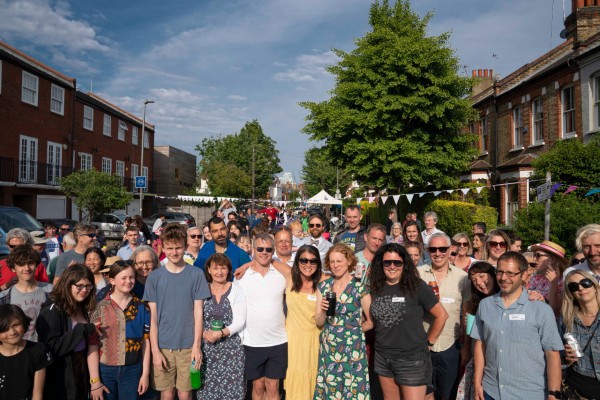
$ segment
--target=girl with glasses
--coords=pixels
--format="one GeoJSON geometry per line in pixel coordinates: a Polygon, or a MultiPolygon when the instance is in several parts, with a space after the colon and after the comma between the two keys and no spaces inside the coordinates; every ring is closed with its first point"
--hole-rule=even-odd
{"type": "Polygon", "coordinates": [[[370,310],[375,328],[375,352],[374,367],[382,387],[384,398],[395,399],[401,398],[413,400],[425,398],[427,384],[431,378],[431,359],[428,347],[438,339],[449,316],[429,286],[420,278],[417,269],[407,251],[401,246],[395,243],[390,243],[383,246],[377,251],[371,264],[371,275],[370,286],[372,301],[370,310]],[[429,333],[424,330],[424,319],[429,314],[433,319],[429,333]]]}
{"type": "Polygon", "coordinates": [[[39,341],[47,344],[54,359],[54,363],[47,367],[44,394],[45,399],[83,400],[88,398],[91,388],[87,365],[88,343],[96,332],[96,327],[89,321],[89,314],[96,306],[94,276],[90,269],[81,264],[73,264],[66,269],[50,294],[48,302],[44,305],[36,322],[39,341]]]}
{"type": "Polygon", "coordinates": [[[579,396],[567,397],[571,398],[600,398],[600,368],[597,362],[600,358],[600,313],[600,286],[591,274],[586,271],[576,270],[567,274],[565,278],[566,289],[562,305],[562,317],[559,325],[561,334],[569,331],[578,342],[584,356],[577,358],[574,349],[569,345],[565,344],[565,358],[569,366],[563,375],[566,383],[579,396]]]}

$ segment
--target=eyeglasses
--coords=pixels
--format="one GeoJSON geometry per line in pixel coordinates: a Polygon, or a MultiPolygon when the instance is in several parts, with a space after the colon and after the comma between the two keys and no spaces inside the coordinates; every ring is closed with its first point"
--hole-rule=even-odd
{"type": "Polygon", "coordinates": [[[382,264],[384,268],[388,268],[392,266],[393,265],[397,267],[403,267],[404,263],[402,260],[382,260],[382,264]]]}
{"type": "Polygon", "coordinates": [[[491,241],[487,243],[489,243],[490,247],[498,247],[498,246],[502,248],[506,248],[507,247],[507,243],[503,241],[504,242],[502,242],[491,241]]]}
{"type": "Polygon", "coordinates": [[[139,268],[146,267],[152,267],[154,266],[154,262],[152,261],[140,261],[135,263],[135,266],[139,268]]]}
{"type": "Polygon", "coordinates": [[[544,253],[534,253],[533,257],[534,257],[535,261],[536,260],[542,257],[549,257],[549,255],[544,253]]]}
{"type": "Polygon", "coordinates": [[[428,247],[427,249],[429,253],[434,254],[438,251],[442,253],[446,253],[450,247],[449,246],[446,246],[442,247],[428,247]]]}
{"type": "Polygon", "coordinates": [[[578,291],[580,286],[584,289],[586,289],[590,288],[594,285],[592,280],[588,278],[584,278],[578,282],[569,282],[567,286],[569,290],[571,293],[576,292],[578,291]]]}
{"type": "Polygon", "coordinates": [[[89,233],[85,234],[81,234],[80,236],[86,236],[93,239],[97,237],[97,234],[95,233],[89,233]]]}
{"type": "Polygon", "coordinates": [[[79,293],[80,292],[84,290],[88,291],[92,290],[92,289],[94,286],[90,284],[89,285],[81,284],[73,284],[73,285],[79,293]]]}
{"type": "Polygon", "coordinates": [[[452,252],[449,254],[453,257],[455,257],[459,254],[456,252],[452,252]]]}
{"type": "Polygon", "coordinates": [[[309,228],[314,228],[314,227],[318,228],[322,227],[322,224],[309,224],[309,228]]]}
{"type": "Polygon", "coordinates": [[[528,263],[529,265],[529,267],[533,268],[537,268],[537,263],[533,262],[532,263],[528,263]]]}
{"type": "Polygon", "coordinates": [[[203,235],[199,234],[190,234],[189,237],[193,239],[202,239],[203,237],[203,235]]]}
{"type": "Polygon", "coordinates": [[[457,242],[458,246],[463,247],[469,247],[469,243],[467,242],[457,242]]]}
{"type": "Polygon", "coordinates": [[[318,260],[317,258],[309,259],[305,258],[301,258],[298,260],[300,264],[305,265],[309,264],[310,263],[312,265],[318,265],[318,260]]]}
{"type": "Polygon", "coordinates": [[[66,227],[68,228],[65,228],[61,227],[60,230],[63,231],[70,231],[70,228],[66,227]]]}
{"type": "Polygon", "coordinates": [[[571,266],[577,265],[582,263],[587,259],[583,258],[573,258],[571,261],[571,266]]]}
{"type": "Polygon", "coordinates": [[[499,277],[503,277],[501,276],[505,275],[510,278],[512,278],[516,276],[521,274],[521,272],[515,272],[498,270],[496,272],[496,276],[499,277]]]}
{"type": "Polygon", "coordinates": [[[256,247],[257,252],[264,252],[271,253],[273,252],[273,248],[271,247],[256,247]]]}

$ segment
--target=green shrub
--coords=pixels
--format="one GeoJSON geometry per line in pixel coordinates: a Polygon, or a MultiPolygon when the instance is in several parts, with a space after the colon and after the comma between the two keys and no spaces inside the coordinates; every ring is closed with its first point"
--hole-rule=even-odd
{"type": "Polygon", "coordinates": [[[450,236],[460,232],[470,233],[472,230],[472,225],[476,222],[485,222],[489,230],[496,227],[498,217],[496,209],[491,207],[481,206],[475,204],[458,201],[442,200],[439,199],[432,202],[427,211],[434,211],[438,216],[437,228],[445,232],[450,236]]]}
{"type": "MultiPolygon", "coordinates": [[[[576,251],[575,244],[575,236],[577,229],[584,225],[600,221],[600,203],[595,203],[592,199],[579,197],[573,194],[569,195],[555,194],[551,201],[550,224],[550,240],[559,244],[565,248],[570,255],[576,251]]],[[[523,245],[535,244],[544,240],[544,224],[545,202],[530,203],[527,207],[516,212],[513,227],[515,231],[523,239],[523,245]]]]}

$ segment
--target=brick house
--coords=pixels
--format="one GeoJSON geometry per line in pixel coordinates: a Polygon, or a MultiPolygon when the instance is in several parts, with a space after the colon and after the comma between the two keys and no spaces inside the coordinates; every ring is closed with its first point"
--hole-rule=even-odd
{"type": "MultiPolygon", "coordinates": [[[[142,120],[91,93],[85,94],[77,90],[76,80],[66,76],[30,57],[5,43],[0,41],[0,132],[3,152],[0,157],[0,205],[18,206],[38,218],[67,218],[79,219],[78,212],[68,199],[59,191],[58,180],[76,170],[94,168],[123,176],[123,184],[129,188],[140,159],[140,145],[136,143],[135,134],[141,131],[142,120]]],[[[149,181],[153,180],[153,158],[154,126],[146,124],[147,142],[144,157],[149,181]]],[[[151,183],[148,190],[154,191],[151,183]]],[[[136,142],[141,143],[141,137],[136,142]]]]}
{"type": "Polygon", "coordinates": [[[491,70],[473,70],[473,75],[479,82],[472,92],[473,105],[479,113],[479,120],[469,125],[469,130],[478,136],[479,157],[472,163],[469,173],[460,178],[465,181],[477,181],[495,186],[494,191],[502,224],[511,224],[515,210],[525,207],[529,201],[535,200],[534,187],[542,182],[530,182],[529,178],[533,172],[532,163],[539,153],[553,147],[559,140],[577,140],[588,141],[600,128],[600,0],[572,0],[573,12],[565,21],[564,42],[540,57],[501,79],[496,78],[491,70]]]}

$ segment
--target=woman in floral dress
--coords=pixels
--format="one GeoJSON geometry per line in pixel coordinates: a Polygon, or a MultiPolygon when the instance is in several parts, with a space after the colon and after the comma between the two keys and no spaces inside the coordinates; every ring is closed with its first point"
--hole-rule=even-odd
{"type": "Polygon", "coordinates": [[[364,332],[374,327],[370,318],[370,307],[371,299],[362,283],[355,281],[351,274],[356,265],[357,260],[351,248],[345,244],[339,243],[331,247],[325,258],[325,269],[331,271],[332,277],[318,284],[317,299],[317,306],[315,318],[318,327],[323,327],[320,340],[319,360],[317,382],[314,393],[314,400],[344,399],[361,400],[370,399],[370,389],[364,332]],[[325,292],[336,292],[336,300],[335,316],[327,317],[328,302],[325,296],[325,292]]]}

